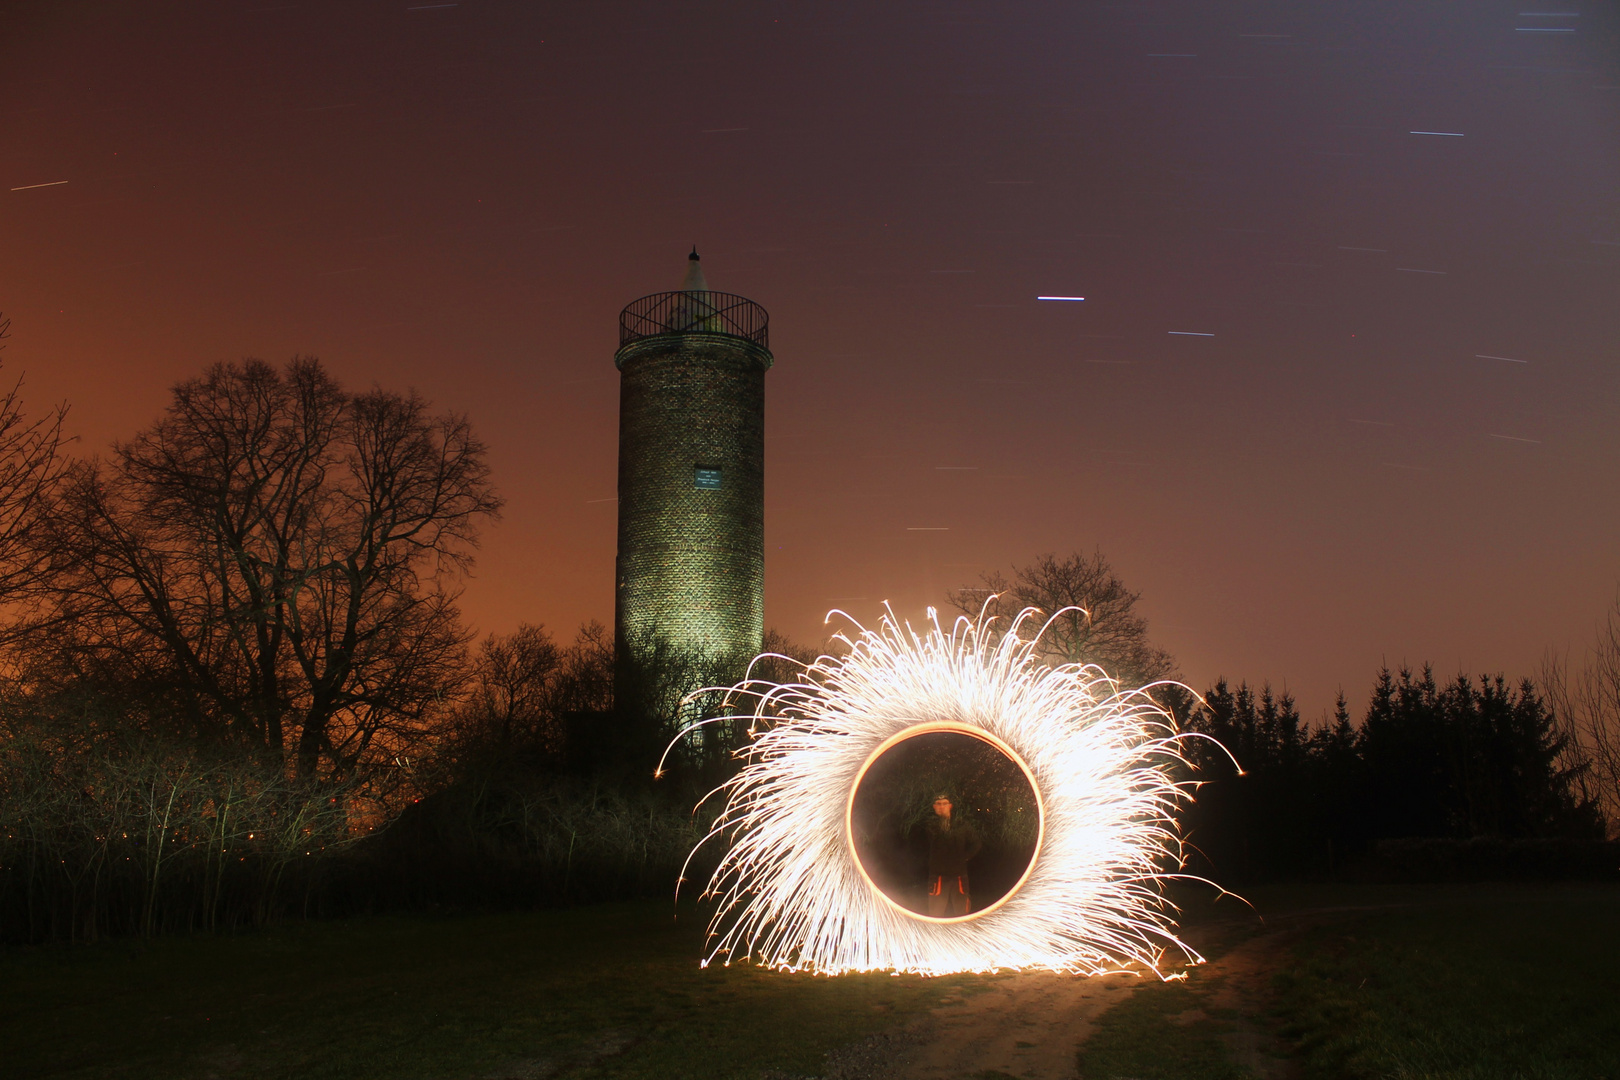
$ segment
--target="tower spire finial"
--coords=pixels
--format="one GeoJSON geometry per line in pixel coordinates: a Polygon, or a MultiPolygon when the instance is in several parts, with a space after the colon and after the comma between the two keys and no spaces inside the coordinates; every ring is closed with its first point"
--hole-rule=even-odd
{"type": "Polygon", "coordinates": [[[699,261],[699,255],[695,243],[689,256],[689,260],[694,261],[699,261]]]}

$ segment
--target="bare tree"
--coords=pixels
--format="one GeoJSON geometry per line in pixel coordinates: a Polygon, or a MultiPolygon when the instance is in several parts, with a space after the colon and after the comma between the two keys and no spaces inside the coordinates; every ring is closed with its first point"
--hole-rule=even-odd
{"type": "Polygon", "coordinates": [[[541,625],[522,624],[508,635],[490,634],[478,647],[471,663],[465,692],[442,724],[435,762],[446,784],[480,775],[484,778],[513,769],[520,772],[554,768],[569,761],[571,733],[578,736],[581,716],[595,713],[598,720],[612,708],[613,646],[610,634],[600,622],[584,624],[573,642],[561,647],[541,625]]]}
{"type": "Polygon", "coordinates": [[[1620,826],[1620,592],[1598,626],[1596,636],[1581,668],[1572,672],[1567,659],[1550,653],[1543,663],[1540,680],[1545,696],[1569,742],[1566,766],[1578,770],[1577,781],[1601,808],[1612,836],[1620,826]]]}
{"type": "MultiPolygon", "coordinates": [[[[1139,686],[1174,674],[1174,658],[1149,643],[1146,620],[1135,609],[1141,595],[1128,589],[1099,549],[1089,556],[1077,553],[1061,559],[1052,554],[1039,555],[1030,564],[1014,567],[1011,579],[996,571],[981,575],[982,586],[953,590],[947,595],[952,606],[975,618],[988,601],[990,614],[1010,619],[1026,608],[1037,608],[1048,617],[1057,616],[1039,645],[1043,657],[1052,663],[1094,663],[1122,682],[1139,686]]],[[[1040,629],[1040,621],[1025,626],[1030,634],[1040,629]]]]}
{"type": "Polygon", "coordinates": [[[42,614],[63,628],[35,646],[52,667],[153,693],[181,735],[248,747],[302,779],[350,773],[376,749],[396,750],[440,703],[463,670],[465,635],[454,603],[456,579],[469,567],[480,524],[499,512],[483,448],[464,416],[432,413],[420,396],[382,391],[346,393],[313,358],[299,358],[280,370],[260,361],[220,365],[176,387],[166,415],[103,462],[86,462],[71,471],[59,511],[38,531],[39,552],[49,563],[50,593],[42,614]]]}
{"type": "Polygon", "coordinates": [[[573,643],[561,652],[559,667],[549,692],[550,706],[556,716],[562,717],[570,713],[604,712],[612,708],[615,651],[611,631],[599,621],[591,620],[581,626],[573,643]]]}
{"type": "Polygon", "coordinates": [[[554,698],[556,678],[563,661],[563,652],[540,625],[521,624],[512,634],[501,636],[492,634],[481,644],[474,666],[474,684],[467,716],[477,734],[503,748],[519,741],[553,753],[561,749],[562,733],[558,728],[554,698]]]}
{"type": "MultiPolygon", "coordinates": [[[[0,396],[0,604],[16,600],[37,580],[38,554],[30,538],[50,511],[53,495],[63,473],[64,459],[60,452],[63,442],[62,426],[67,412],[65,404],[32,421],[27,417],[20,394],[22,383],[21,377],[0,396]]],[[[10,320],[0,314],[0,349],[9,334],[10,320]]]]}

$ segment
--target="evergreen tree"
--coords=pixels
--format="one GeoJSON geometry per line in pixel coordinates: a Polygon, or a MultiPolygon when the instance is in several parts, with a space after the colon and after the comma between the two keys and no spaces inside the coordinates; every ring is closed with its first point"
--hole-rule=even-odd
{"type": "Polygon", "coordinates": [[[1330,719],[1314,731],[1305,731],[1292,696],[1262,683],[1258,692],[1220,678],[1188,720],[1188,726],[1217,740],[1236,757],[1243,771],[1234,771],[1218,749],[1204,742],[1194,755],[1203,785],[1186,821],[1205,870],[1232,879],[1332,871],[1382,838],[1464,838],[1603,837],[1603,817],[1579,783],[1582,764],[1570,764],[1567,737],[1532,683],[1527,680],[1514,687],[1501,675],[1475,680],[1463,675],[1441,688],[1427,665],[1421,671],[1380,669],[1359,731],[1341,691],[1330,719]]]}

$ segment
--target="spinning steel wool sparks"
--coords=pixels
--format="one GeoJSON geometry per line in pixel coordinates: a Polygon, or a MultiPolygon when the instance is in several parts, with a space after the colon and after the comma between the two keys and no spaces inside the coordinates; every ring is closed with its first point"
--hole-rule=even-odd
{"type": "Polygon", "coordinates": [[[1039,613],[1026,609],[1005,633],[993,629],[994,620],[960,618],[947,634],[930,608],[928,626],[921,634],[886,613],[876,631],[857,626],[843,658],[823,656],[792,684],[744,681],[732,693],[755,702],[743,769],[716,792],[726,803],[709,836],[730,841],[705,894],[718,900],[707,962],[747,958],[773,968],[824,973],[889,970],[934,974],[1021,969],[1097,974],[1135,962],[1157,971],[1165,962],[1202,962],[1175,934],[1174,909],[1160,889],[1182,862],[1172,811],[1190,798],[1192,782],[1174,779],[1184,761],[1172,719],[1143,689],[1124,689],[1093,665],[1044,666],[1018,631],[1039,613]],[[890,747],[917,733],[959,731],[996,747],[1015,761],[1034,788],[1040,819],[1035,851],[1022,879],[994,904],[965,915],[934,919],[901,906],[875,884],[857,852],[849,811],[865,771],[890,747]]]}

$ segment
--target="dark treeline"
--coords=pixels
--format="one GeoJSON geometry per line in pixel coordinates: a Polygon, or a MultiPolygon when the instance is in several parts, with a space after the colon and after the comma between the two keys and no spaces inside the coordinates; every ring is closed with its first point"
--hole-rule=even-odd
{"type": "Polygon", "coordinates": [[[1356,725],[1341,694],[1331,721],[1307,730],[1290,695],[1220,681],[1191,712],[1185,727],[1217,740],[1243,768],[1240,776],[1225,752],[1203,739],[1187,747],[1204,783],[1184,820],[1192,867],[1225,882],[1363,870],[1379,841],[1422,838],[1433,840],[1602,840],[1606,822],[1589,782],[1590,760],[1529,679],[1512,686],[1502,676],[1437,683],[1431,670],[1380,671],[1361,722],[1356,725]]]}

